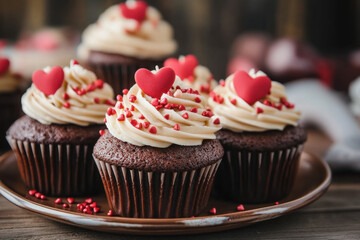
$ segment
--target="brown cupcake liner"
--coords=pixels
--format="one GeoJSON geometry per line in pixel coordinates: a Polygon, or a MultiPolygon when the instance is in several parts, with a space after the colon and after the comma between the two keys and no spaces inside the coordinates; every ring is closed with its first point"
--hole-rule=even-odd
{"type": "Polygon", "coordinates": [[[206,207],[210,194],[214,177],[221,160],[211,165],[195,170],[180,172],[149,172],[136,170],[109,164],[94,157],[102,178],[106,194],[110,208],[114,210],[116,214],[126,217],[151,218],[169,218],[188,217],[198,215],[203,208],[206,207]]]}
{"type": "Polygon", "coordinates": [[[20,173],[22,179],[28,188],[35,189],[43,194],[50,196],[75,196],[94,193],[98,191],[101,187],[100,177],[96,169],[95,164],[91,156],[93,147],[86,145],[56,144],[43,144],[26,141],[17,140],[7,136],[8,141],[16,155],[17,160],[20,173]]]}
{"type": "Polygon", "coordinates": [[[161,61],[155,61],[151,62],[147,61],[149,62],[138,64],[108,64],[110,63],[102,64],[96,64],[88,63],[88,67],[93,71],[94,71],[98,78],[102,79],[109,84],[113,88],[115,93],[121,93],[123,89],[130,89],[135,83],[134,75],[136,71],[140,68],[154,69],[157,64],[160,68],[161,61]]]}
{"type": "Polygon", "coordinates": [[[223,160],[219,167],[215,180],[215,191],[228,199],[242,203],[262,203],[278,201],[288,195],[293,185],[303,145],[299,145],[294,147],[277,151],[255,152],[243,150],[226,149],[223,160]]]}

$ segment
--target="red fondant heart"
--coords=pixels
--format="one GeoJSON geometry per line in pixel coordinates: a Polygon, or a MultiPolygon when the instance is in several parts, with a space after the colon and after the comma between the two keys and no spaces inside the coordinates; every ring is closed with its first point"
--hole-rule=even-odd
{"type": "Polygon", "coordinates": [[[170,58],[165,61],[164,64],[165,67],[169,67],[173,69],[175,71],[176,75],[180,77],[182,80],[188,78],[193,75],[195,67],[198,65],[198,61],[196,57],[193,55],[188,55],[182,59],[179,60],[175,58],[170,58]]]}
{"type": "Polygon", "coordinates": [[[131,19],[133,19],[139,22],[142,22],[146,17],[146,11],[148,6],[146,2],[142,1],[137,1],[133,4],[135,5],[130,7],[125,3],[123,3],[119,4],[120,11],[122,15],[126,18],[131,19]]]}
{"type": "Polygon", "coordinates": [[[7,72],[9,68],[10,64],[10,61],[6,58],[0,58],[0,75],[1,75],[7,72]]]}
{"type": "Polygon", "coordinates": [[[271,87],[271,80],[266,76],[261,76],[254,78],[251,77],[247,72],[243,71],[237,71],[234,75],[233,83],[235,91],[236,91],[237,95],[250,105],[254,104],[257,101],[261,99],[267,95],[270,91],[271,87]]]}
{"type": "Polygon", "coordinates": [[[36,87],[45,94],[47,95],[51,95],[55,93],[61,86],[64,80],[64,72],[62,68],[58,66],[55,66],[47,73],[42,70],[38,70],[34,72],[32,76],[32,80],[36,87]]]}
{"type": "Polygon", "coordinates": [[[160,98],[162,94],[167,92],[171,87],[173,84],[175,80],[175,73],[171,68],[165,67],[159,70],[156,74],[154,74],[150,71],[144,68],[139,69],[135,74],[135,80],[138,85],[143,92],[148,95],[154,98],[160,98]]]}

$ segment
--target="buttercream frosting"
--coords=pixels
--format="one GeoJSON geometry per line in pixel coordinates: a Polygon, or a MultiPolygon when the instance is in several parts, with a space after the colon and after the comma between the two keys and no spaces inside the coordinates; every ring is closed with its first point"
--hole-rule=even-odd
{"type": "Polygon", "coordinates": [[[208,97],[210,92],[218,85],[216,81],[208,68],[204,66],[200,65],[199,65],[194,69],[194,73],[191,79],[187,78],[186,78],[182,80],[192,88],[197,90],[202,94],[208,97]]]}
{"type": "MultiPolygon", "coordinates": [[[[82,42],[78,49],[78,56],[82,59],[86,59],[90,51],[98,51],[117,54],[144,59],[160,59],[172,54],[176,51],[177,45],[173,38],[173,29],[168,23],[162,20],[162,17],[158,10],[150,6],[147,7],[145,18],[141,23],[133,19],[125,18],[122,14],[119,5],[114,5],[101,14],[97,22],[88,26],[84,31],[82,35],[82,42]]],[[[134,1],[128,1],[126,3],[130,9],[134,1]]]]}
{"type": "MultiPolygon", "coordinates": [[[[46,95],[33,84],[22,97],[21,102],[24,113],[40,122],[44,124],[73,124],[82,126],[86,126],[92,124],[101,124],[104,120],[104,115],[108,107],[115,104],[113,89],[107,84],[98,79],[94,73],[84,68],[71,60],[70,66],[64,67],[64,80],[60,88],[52,95],[46,95]]],[[[52,69],[49,67],[46,67],[43,71],[47,73],[52,69]]]]}
{"type": "MultiPolygon", "coordinates": [[[[270,94],[250,105],[237,95],[233,84],[234,74],[228,77],[223,84],[216,87],[208,100],[208,102],[214,113],[220,117],[223,128],[228,129],[235,132],[250,131],[258,132],[270,130],[283,130],[288,125],[296,126],[300,117],[300,112],[294,110],[294,105],[288,102],[284,85],[278,82],[272,81],[271,84],[270,94]]],[[[266,75],[262,71],[255,72],[253,69],[249,71],[249,75],[253,78],[266,75]]]]}
{"type": "Polygon", "coordinates": [[[214,139],[216,138],[214,133],[220,129],[220,123],[218,117],[214,115],[207,107],[206,99],[196,91],[194,91],[185,84],[177,75],[175,81],[168,93],[163,93],[160,99],[153,98],[145,94],[136,83],[124,96],[118,96],[118,101],[115,107],[108,110],[106,116],[106,125],[110,133],[115,137],[123,141],[139,146],[145,145],[162,148],[168,147],[172,144],[183,145],[201,145],[204,139],[214,139]]]}

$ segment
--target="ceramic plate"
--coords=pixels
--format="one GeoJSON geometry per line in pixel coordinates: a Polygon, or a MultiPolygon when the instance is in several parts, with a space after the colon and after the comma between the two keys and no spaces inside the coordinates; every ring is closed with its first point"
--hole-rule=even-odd
{"type": "MultiPolygon", "coordinates": [[[[41,215],[50,219],[79,227],[100,231],[144,235],[149,234],[153,235],[190,234],[220,231],[230,229],[243,227],[258,222],[278,217],[302,207],[312,202],[321,196],[327,189],[331,180],[331,173],[328,166],[325,162],[306,153],[302,154],[299,167],[295,181],[295,185],[289,196],[276,203],[251,205],[247,204],[243,205],[245,210],[241,211],[236,210],[239,203],[229,201],[219,200],[212,197],[205,209],[198,217],[186,218],[164,219],[152,219],[130,218],[115,216],[106,216],[109,209],[104,192],[97,195],[75,198],[75,202],[68,208],[63,208],[62,204],[54,204],[55,198],[49,197],[43,200],[38,199],[34,196],[30,196],[27,189],[21,180],[16,163],[15,155],[11,151],[0,157],[0,193],[11,202],[20,207],[41,215]],[[91,197],[101,209],[99,213],[90,215],[81,212],[77,210],[76,203],[84,202],[87,197],[91,197]],[[213,214],[208,211],[213,208],[216,208],[216,214],[213,214]]],[[[66,202],[66,198],[62,198],[62,202],[66,202]]]]}

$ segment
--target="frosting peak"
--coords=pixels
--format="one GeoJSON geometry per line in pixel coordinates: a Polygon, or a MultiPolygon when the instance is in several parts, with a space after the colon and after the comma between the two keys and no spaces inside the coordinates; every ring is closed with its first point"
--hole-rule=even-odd
{"type": "MultiPolygon", "coordinates": [[[[121,140],[139,146],[147,145],[162,148],[170,146],[171,144],[186,145],[200,145],[204,139],[215,139],[215,132],[220,129],[220,121],[207,107],[205,98],[199,94],[199,92],[190,88],[182,82],[180,78],[176,76],[174,83],[167,92],[162,94],[160,98],[154,98],[148,95],[136,84],[128,91],[124,90],[124,96],[118,95],[116,107],[108,109],[106,116],[106,125],[112,135],[121,140]]],[[[152,74],[157,74],[157,71],[153,71],[152,74]]]]}
{"type": "MultiPolygon", "coordinates": [[[[208,100],[209,104],[213,110],[213,112],[219,116],[224,128],[229,129],[235,132],[248,131],[253,131],[258,132],[270,130],[283,130],[288,125],[296,126],[300,117],[300,113],[294,109],[294,105],[288,102],[286,96],[285,87],[280,83],[272,81],[270,91],[265,96],[251,104],[247,102],[239,96],[234,86],[234,78],[235,74],[231,75],[211,92],[210,97],[208,100]]],[[[259,77],[267,77],[262,71],[256,72],[254,70],[250,70],[248,74],[251,78],[255,79],[259,77]]],[[[239,87],[246,89],[249,87],[245,84],[239,87]]]]}
{"type": "Polygon", "coordinates": [[[86,58],[90,51],[98,51],[118,54],[145,59],[160,59],[175,52],[177,45],[173,38],[173,29],[167,22],[163,21],[160,12],[142,1],[135,2],[133,1],[128,1],[118,5],[114,5],[101,14],[96,24],[89,25],[85,30],[82,36],[83,42],[79,47],[79,54],[81,58],[86,58]]]}
{"type": "Polygon", "coordinates": [[[43,71],[41,78],[36,78],[35,71],[32,85],[22,97],[22,106],[24,113],[44,124],[73,124],[82,126],[86,126],[92,124],[99,124],[103,123],[104,115],[108,107],[115,104],[113,100],[114,94],[112,88],[101,80],[97,78],[95,74],[79,65],[76,61],[72,60],[69,67],[63,67],[63,75],[59,74],[52,74],[55,68],[57,73],[62,69],[58,67],[54,68],[46,67],[43,71]],[[43,93],[49,86],[44,86],[45,82],[48,84],[59,84],[53,93],[48,94],[43,93]],[[60,76],[63,76],[63,79],[56,79],[60,76]]]}

